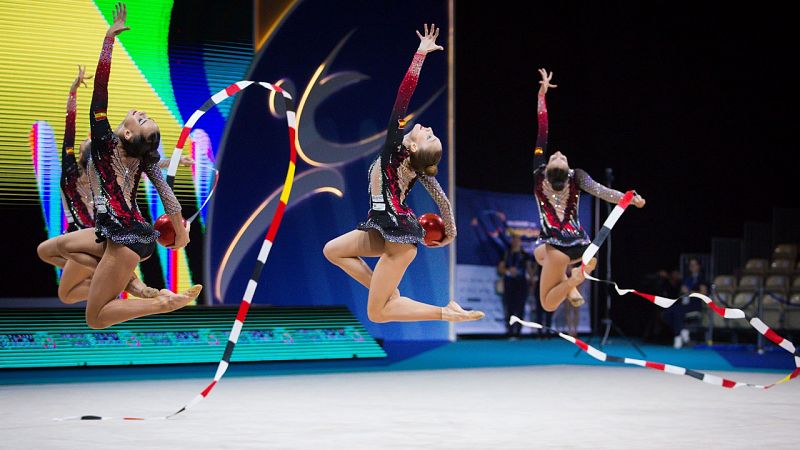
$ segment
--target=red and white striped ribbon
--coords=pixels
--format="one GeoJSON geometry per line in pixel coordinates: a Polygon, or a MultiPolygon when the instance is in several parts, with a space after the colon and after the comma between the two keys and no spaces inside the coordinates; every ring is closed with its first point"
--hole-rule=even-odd
{"type": "MultiPolygon", "coordinates": [[[[759,389],[767,389],[795,378],[800,374],[800,369],[796,369],[790,374],[780,380],[768,385],[762,385],[740,382],[697,371],[679,366],[664,363],[610,355],[594,347],[579,339],[534,322],[524,321],[513,315],[510,320],[510,324],[519,323],[524,326],[536,329],[543,329],[555,332],[562,338],[575,345],[594,359],[604,362],[614,362],[644,367],[676,375],[685,375],[709,384],[726,388],[734,388],[747,387],[759,389]]],[[[795,355],[795,362],[800,368],[800,359],[795,355]]]]}
{"type": "MultiPolygon", "coordinates": [[[[286,177],[278,205],[257,257],[254,269],[249,280],[242,299],[223,354],[213,379],[209,385],[183,407],[168,417],[172,417],[191,408],[208,396],[227,370],[229,366],[231,356],[237,342],[256,290],[262,269],[268,257],[281,222],[291,192],[296,166],[296,129],[295,108],[291,95],[278,86],[263,82],[257,84],[281,94],[285,102],[290,146],[290,159],[286,177]]],[[[250,85],[252,81],[241,81],[231,85],[211,97],[204,106],[213,103],[207,109],[250,85]]],[[[186,125],[192,125],[205,111],[202,107],[190,117],[186,125]]],[[[185,140],[188,133],[186,126],[181,134],[181,139],[185,140]]],[[[173,154],[170,167],[176,164],[176,158],[173,154]]],[[[179,154],[177,160],[181,159],[179,154]]]]}
{"type": "MultiPolygon", "coordinates": [[[[285,209],[289,199],[295,174],[297,150],[296,145],[296,112],[292,96],[277,85],[264,82],[239,81],[216,93],[192,114],[182,131],[171,160],[168,172],[168,182],[172,182],[180,159],[180,153],[191,130],[201,116],[212,107],[253,84],[257,84],[282,95],[285,103],[290,145],[290,161],[279,202],[257,257],[254,269],[247,285],[229,336],[227,344],[212,381],[197,395],[179,410],[167,416],[151,417],[122,417],[117,419],[128,420],[147,420],[171,418],[193,407],[206,398],[221,379],[229,367],[230,359],[242,329],[258,284],[261,272],[268,257],[282,220],[285,209]]],[[[115,418],[90,415],[61,418],[55,420],[109,420],[115,418]]]]}
{"type": "MultiPolygon", "coordinates": [[[[254,84],[256,82],[244,80],[232,84],[213,95],[191,115],[184,125],[174,148],[167,171],[167,183],[173,188],[176,173],[180,163],[181,154],[187,140],[193,128],[202,116],[209,110],[223,101],[235,95],[239,92],[254,84]]],[[[280,88],[267,83],[257,83],[268,89],[278,92],[280,88]]]]}
{"type": "MultiPolygon", "coordinates": [[[[701,300],[718,315],[726,319],[746,319],[755,330],[793,355],[796,368],[792,372],[782,379],[769,385],[758,385],[733,381],[673,365],[636,359],[608,355],[578,339],[562,333],[558,333],[560,337],[574,344],[594,358],[602,361],[617,362],[651,368],[674,374],[687,375],[707,383],[728,388],[747,387],[762,389],[767,389],[795,378],[800,374],[800,357],[794,344],[780,336],[771,329],[758,317],[748,318],[742,309],[720,307],[713,302],[711,298],[702,294],[694,293],[675,299],[671,299],[641,292],[633,289],[622,289],[613,281],[601,280],[590,275],[584,271],[586,279],[613,285],[619,295],[634,294],[647,300],[663,308],[668,308],[683,297],[696,298],[701,300]]],[[[601,230],[582,256],[582,269],[594,257],[613,228],[633,199],[635,192],[628,190],[603,224],[601,230]]],[[[511,317],[511,323],[517,322],[528,327],[541,329],[546,328],[537,323],[524,321],[516,317],[511,317]]]]}

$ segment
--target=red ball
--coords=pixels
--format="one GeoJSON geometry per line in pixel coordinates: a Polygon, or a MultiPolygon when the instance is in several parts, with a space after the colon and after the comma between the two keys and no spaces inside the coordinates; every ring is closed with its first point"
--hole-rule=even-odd
{"type": "MultiPolygon", "coordinates": [[[[175,230],[169,217],[167,214],[163,214],[154,222],[154,227],[160,234],[157,242],[163,246],[168,247],[174,245],[175,241],[175,230]]],[[[185,227],[187,223],[185,219],[182,220],[184,227],[185,227]]]]}
{"type": "Polygon", "coordinates": [[[417,220],[421,226],[425,231],[424,241],[426,245],[433,245],[434,241],[442,241],[445,237],[445,232],[444,223],[441,217],[434,213],[425,213],[417,220]]]}

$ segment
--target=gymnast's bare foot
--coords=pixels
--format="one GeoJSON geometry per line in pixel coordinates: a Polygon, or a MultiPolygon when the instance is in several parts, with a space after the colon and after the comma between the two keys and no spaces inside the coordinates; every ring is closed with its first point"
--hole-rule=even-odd
{"type": "Polygon", "coordinates": [[[579,307],[585,303],[585,301],[580,293],[577,288],[573,288],[567,296],[567,301],[574,307],[579,307]]]}
{"type": "Polygon", "coordinates": [[[180,294],[174,293],[166,289],[162,289],[159,293],[158,298],[164,302],[165,312],[171,312],[186,306],[197,298],[202,290],[203,286],[201,285],[195,285],[180,294]]]}
{"type": "Polygon", "coordinates": [[[466,311],[454,301],[450,301],[447,306],[442,308],[442,320],[452,322],[458,322],[479,320],[485,316],[484,312],[476,311],[466,311]]]}
{"type": "Polygon", "coordinates": [[[597,258],[593,258],[583,267],[576,267],[572,269],[571,275],[568,281],[569,285],[576,287],[582,283],[585,279],[584,271],[585,269],[585,273],[589,274],[595,269],[597,262],[597,258]]]}
{"type": "Polygon", "coordinates": [[[135,297],[144,298],[156,298],[159,294],[159,290],[148,286],[140,279],[134,275],[126,287],[124,291],[135,297]]]}

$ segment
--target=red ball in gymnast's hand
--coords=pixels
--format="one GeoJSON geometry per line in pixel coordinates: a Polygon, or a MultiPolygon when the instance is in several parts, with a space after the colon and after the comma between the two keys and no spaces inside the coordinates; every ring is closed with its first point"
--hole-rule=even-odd
{"type": "MultiPolygon", "coordinates": [[[[169,216],[167,214],[163,214],[154,222],[154,228],[161,234],[157,240],[158,243],[165,247],[169,247],[175,244],[176,233],[169,216]]],[[[188,224],[184,218],[182,221],[184,227],[188,224]]]]}
{"type": "Polygon", "coordinates": [[[445,237],[445,232],[444,223],[441,217],[434,213],[425,213],[418,220],[419,224],[426,231],[424,239],[425,244],[429,246],[434,245],[434,241],[441,242],[445,237]]]}

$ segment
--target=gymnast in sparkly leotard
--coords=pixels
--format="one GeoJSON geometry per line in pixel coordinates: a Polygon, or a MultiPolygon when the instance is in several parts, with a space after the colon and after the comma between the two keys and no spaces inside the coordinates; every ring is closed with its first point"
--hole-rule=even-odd
{"type": "Polygon", "coordinates": [[[171,311],[184,306],[196,298],[202,288],[199,284],[180,295],[162,289],[157,297],[130,301],[121,300],[116,297],[127,285],[138,263],[152,255],[158,234],[142,215],[136,202],[136,187],[143,172],[156,188],[176,233],[174,248],[183,248],[189,241],[187,229],[183,226],[180,205],[164,179],[159,167],[160,156],[158,152],[160,137],[158,125],[142,111],[131,110],[116,130],[112,130],[107,118],[108,86],[113,48],[116,36],[130,28],[125,26],[126,9],[124,4],[117,4],[114,16],[114,20],[106,35],[94,78],[94,89],[90,112],[91,140],[91,157],[87,169],[94,202],[95,216],[95,228],[72,232],[71,243],[79,240],[83,243],[76,252],[63,252],[66,258],[94,271],[89,287],[86,314],[87,324],[93,328],[104,328],[133,318],[171,311]],[[84,241],[89,232],[96,237],[94,247],[84,241]],[[94,255],[102,254],[99,263],[94,255]]]}
{"type": "MultiPolygon", "coordinates": [[[[86,87],[85,80],[91,79],[92,75],[85,76],[85,67],[78,66],[79,73],[70,88],[67,104],[64,136],[62,146],[61,169],[61,195],[68,226],[67,233],[46,240],[38,246],[37,253],[43,261],[61,268],[69,267],[62,275],[59,284],[59,298],[62,302],[71,304],[87,299],[93,268],[82,266],[62,256],[62,252],[77,252],[82,248],[90,249],[97,247],[94,241],[93,232],[73,233],[78,230],[94,229],[94,205],[87,170],[90,157],[90,139],[85,139],[80,145],[77,159],[74,148],[76,130],[77,90],[82,83],[86,87]]],[[[134,273],[125,291],[136,297],[154,297],[158,295],[158,290],[147,287],[134,273]]],[[[84,256],[93,256],[98,262],[102,256],[101,250],[98,254],[84,256]]]]}
{"type": "MultiPolygon", "coordinates": [[[[540,244],[533,252],[542,269],[540,280],[540,300],[544,310],[553,311],[567,298],[576,307],[584,302],[576,288],[585,278],[580,267],[573,268],[570,277],[566,275],[569,265],[580,261],[583,253],[591,241],[578,220],[580,190],[584,191],[607,202],[616,203],[624,196],[621,192],[608,188],[596,182],[582,169],[570,169],[567,159],[560,151],[547,158],[548,117],[545,99],[548,88],[557,86],[550,84],[553,75],[540,68],[541,77],[537,108],[539,126],[534,156],[534,191],[541,224],[540,244]]],[[[645,200],[637,194],[632,203],[641,209],[645,204],[645,200]]],[[[586,267],[587,272],[591,272],[597,262],[593,259],[586,267]]]]}
{"type": "Polygon", "coordinates": [[[367,312],[369,319],[375,322],[440,320],[454,321],[475,320],[483,317],[483,312],[465,311],[452,300],[446,307],[437,307],[401,296],[397,288],[408,266],[415,259],[418,243],[424,243],[424,232],[413,212],[406,202],[409,192],[418,181],[425,187],[439,208],[445,225],[445,238],[431,246],[442,247],[452,242],[457,233],[450,203],[435,177],[442,152],[442,144],[430,129],[417,124],[405,135],[406,110],[417,83],[422,65],[427,54],[443,48],[435,43],[439,30],[433,25],[429,31],[426,23],[424,36],[418,32],[420,45],[400,86],[388,126],[386,141],[380,153],[369,169],[369,189],[370,209],[366,220],[358,225],[358,229],[345,234],[327,243],[324,249],[325,256],[349,275],[369,289],[367,312]],[[374,273],[361,257],[379,257],[374,273]]]}

